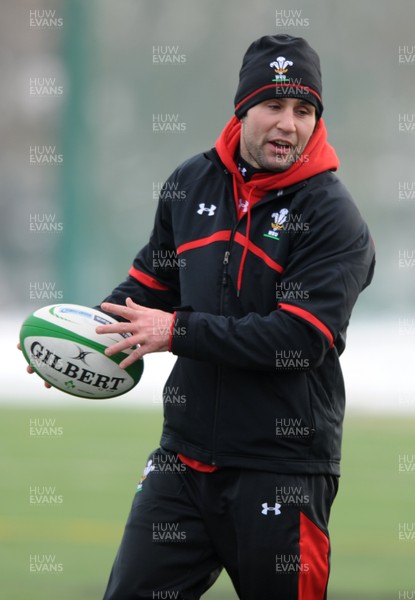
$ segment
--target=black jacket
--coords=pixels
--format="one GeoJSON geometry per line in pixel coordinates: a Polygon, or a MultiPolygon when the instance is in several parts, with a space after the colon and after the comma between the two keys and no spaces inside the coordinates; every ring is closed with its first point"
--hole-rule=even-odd
{"type": "Polygon", "coordinates": [[[231,178],[214,149],[188,160],[171,175],[161,193],[150,242],[138,253],[128,277],[106,300],[123,304],[127,295],[140,304],[176,313],[170,348],[178,358],[164,388],[164,422],[161,444],[168,449],[212,465],[251,468],[291,473],[318,473],[339,474],[345,396],[339,357],[345,346],[346,331],[352,310],[359,294],[371,281],[374,265],[374,248],[368,229],[350,195],[333,172],[325,172],[290,187],[270,192],[237,223],[231,178]]]}

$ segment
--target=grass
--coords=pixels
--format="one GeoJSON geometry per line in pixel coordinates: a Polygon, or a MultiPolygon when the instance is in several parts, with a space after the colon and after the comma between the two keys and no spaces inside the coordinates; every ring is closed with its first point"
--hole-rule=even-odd
{"type": "MultiPolygon", "coordinates": [[[[152,410],[122,411],[101,410],[99,403],[83,410],[0,409],[0,432],[3,449],[1,460],[1,504],[0,531],[2,578],[2,597],[8,600],[42,600],[46,598],[99,600],[102,596],[132,498],[148,454],[157,445],[161,423],[160,413],[152,410]],[[30,562],[37,557],[49,557],[57,572],[30,572],[30,562]],[[29,501],[39,487],[49,487],[56,504],[37,504],[29,501]],[[47,426],[42,435],[36,435],[43,426],[47,426]]],[[[399,540],[399,523],[411,527],[415,520],[415,471],[399,472],[399,455],[414,456],[414,419],[359,417],[355,415],[346,420],[340,491],[333,508],[331,521],[332,563],[329,600],[385,600],[408,596],[415,587],[415,540],[399,540]]],[[[233,600],[237,597],[224,573],[215,586],[204,596],[204,600],[233,600]]]]}

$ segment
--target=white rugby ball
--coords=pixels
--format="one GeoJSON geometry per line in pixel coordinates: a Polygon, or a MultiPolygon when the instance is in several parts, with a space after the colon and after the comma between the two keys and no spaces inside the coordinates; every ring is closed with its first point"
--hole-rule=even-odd
{"type": "Polygon", "coordinates": [[[125,334],[96,334],[96,326],[117,323],[113,318],[95,309],[75,304],[55,304],[38,309],[23,322],[20,333],[20,342],[22,351],[29,365],[40,377],[59,390],[82,398],[99,399],[113,398],[129,391],[139,382],[143,371],[143,360],[137,361],[125,369],[120,369],[119,364],[132,350],[128,349],[108,358],[104,353],[106,348],[129,336],[125,334]]]}

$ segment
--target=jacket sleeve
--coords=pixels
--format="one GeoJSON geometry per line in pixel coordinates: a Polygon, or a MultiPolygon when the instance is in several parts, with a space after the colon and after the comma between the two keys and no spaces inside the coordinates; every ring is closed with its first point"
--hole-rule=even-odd
{"type": "Polygon", "coordinates": [[[309,227],[300,234],[293,233],[291,247],[281,282],[285,290],[292,290],[289,300],[282,299],[271,313],[265,316],[252,312],[241,318],[220,316],[203,313],[177,312],[172,332],[171,349],[174,354],[190,358],[215,362],[238,367],[265,370],[309,369],[321,364],[327,352],[334,346],[340,354],[345,346],[345,334],[352,310],[359,294],[371,281],[374,267],[374,246],[367,227],[357,208],[344,188],[337,179],[334,190],[320,190],[319,194],[309,198],[301,215],[309,227]],[[296,294],[294,290],[301,290],[302,294],[296,294]]]}
{"type": "Polygon", "coordinates": [[[153,227],[148,244],[141,249],[136,256],[125,280],[116,287],[110,295],[106,297],[105,301],[124,305],[127,297],[131,297],[134,302],[147,307],[173,312],[175,306],[180,304],[179,262],[175,248],[173,232],[172,233],[170,202],[164,199],[162,189],[153,227]]]}

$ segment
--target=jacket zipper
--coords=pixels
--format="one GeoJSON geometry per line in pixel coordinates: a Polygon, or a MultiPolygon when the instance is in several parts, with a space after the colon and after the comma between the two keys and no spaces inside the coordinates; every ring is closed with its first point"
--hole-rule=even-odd
{"type": "MultiPolygon", "coordinates": [[[[212,439],[212,456],[211,463],[214,467],[216,464],[217,429],[220,406],[220,393],[221,387],[222,369],[221,365],[218,365],[217,370],[216,392],[215,397],[215,406],[212,439]]],[[[228,268],[231,251],[230,250],[238,223],[235,223],[222,261],[223,266],[222,273],[222,283],[220,295],[219,314],[223,314],[224,295],[224,291],[228,284],[228,268]]],[[[226,183],[227,181],[228,171],[225,168],[224,172],[226,183]]],[[[233,191],[229,185],[229,190],[233,202],[233,191]]]]}
{"type": "MultiPolygon", "coordinates": [[[[216,450],[217,428],[218,418],[220,406],[220,395],[222,371],[221,365],[218,365],[217,370],[216,392],[215,397],[216,396],[212,438],[212,455],[211,464],[216,466],[216,450]]],[[[224,290],[228,283],[228,268],[230,253],[229,249],[232,242],[233,234],[228,244],[228,248],[225,252],[223,260],[222,281],[219,310],[221,315],[223,312],[224,290]]]]}
{"type": "MultiPolygon", "coordinates": [[[[230,250],[226,250],[224,255],[223,262],[224,267],[223,268],[222,284],[225,288],[226,287],[228,282],[228,267],[230,254],[230,250]]],[[[221,303],[222,305],[222,300],[221,303]]]]}

